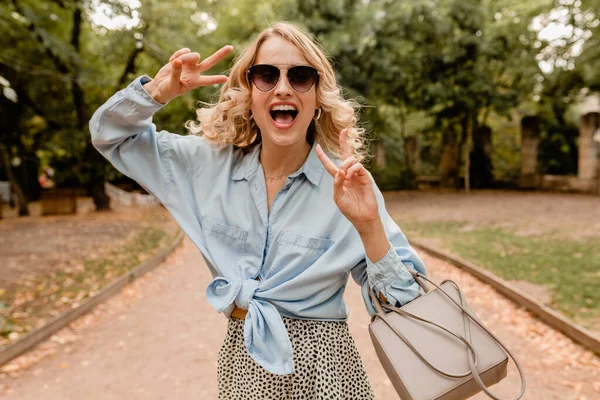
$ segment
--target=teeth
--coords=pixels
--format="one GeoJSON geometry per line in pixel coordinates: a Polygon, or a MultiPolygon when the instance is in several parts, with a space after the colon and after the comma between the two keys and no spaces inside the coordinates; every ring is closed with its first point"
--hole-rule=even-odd
{"type": "Polygon", "coordinates": [[[290,105],[276,105],[270,109],[272,110],[270,111],[297,111],[297,110],[294,106],[290,105]]]}

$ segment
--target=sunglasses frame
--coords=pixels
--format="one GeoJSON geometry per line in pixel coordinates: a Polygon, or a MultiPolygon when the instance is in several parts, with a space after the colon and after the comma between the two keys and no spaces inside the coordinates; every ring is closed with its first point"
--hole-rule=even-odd
{"type": "Polygon", "coordinates": [[[309,91],[312,87],[318,83],[319,79],[319,73],[317,69],[309,65],[294,65],[285,69],[269,64],[255,64],[248,68],[246,72],[249,85],[254,85],[259,91],[264,92],[268,92],[272,90],[276,87],[280,80],[282,75],[282,71],[285,71],[286,78],[293,90],[299,93],[305,93],[309,91]],[[253,83],[252,76],[252,68],[257,67],[257,66],[270,67],[277,69],[279,71],[279,75],[272,87],[266,90],[263,90],[253,83]],[[292,83],[289,79],[288,74],[289,70],[297,67],[301,67],[313,69],[315,78],[313,84],[304,91],[299,91],[292,83]]]}

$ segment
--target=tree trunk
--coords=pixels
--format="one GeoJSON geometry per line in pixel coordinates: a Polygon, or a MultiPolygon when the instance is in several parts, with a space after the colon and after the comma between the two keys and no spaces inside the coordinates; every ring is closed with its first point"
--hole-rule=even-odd
{"type": "Polygon", "coordinates": [[[104,179],[98,180],[91,182],[90,191],[97,211],[110,211],[110,199],[106,193],[104,183],[104,179]]]}
{"type": "MultiPolygon", "coordinates": [[[[104,167],[105,161],[93,147],[88,132],[88,141],[85,152],[86,160],[90,161],[89,182],[88,189],[93,198],[97,211],[102,211],[110,209],[109,199],[105,191],[104,183],[105,179],[104,167]]],[[[77,116],[77,128],[81,130],[87,130],[87,123],[89,119],[89,115],[83,91],[78,83],[79,69],[73,72],[72,90],[73,100],[77,116]]],[[[82,2],[77,0],[73,15],[73,28],[71,34],[71,44],[78,53],[80,53],[80,42],[82,19],[82,2]]]]}
{"type": "Polygon", "coordinates": [[[375,151],[374,150],[375,155],[374,159],[375,165],[379,168],[385,168],[386,164],[386,160],[385,147],[382,140],[380,139],[375,142],[375,147],[374,145],[375,151]]]}
{"type": "Polygon", "coordinates": [[[419,161],[418,146],[419,148],[418,139],[416,136],[404,137],[404,145],[405,161],[409,170],[418,175],[418,167],[419,161]]]}
{"type": "Polygon", "coordinates": [[[473,126],[475,122],[471,116],[470,112],[468,112],[466,117],[464,133],[466,136],[462,139],[465,144],[465,148],[464,155],[465,153],[464,166],[465,192],[470,194],[471,184],[471,176],[470,172],[471,166],[471,151],[472,147],[474,126],[473,126]]]}
{"type": "MultiPolygon", "coordinates": [[[[141,42],[141,47],[135,47],[129,57],[123,72],[121,76],[115,89],[116,91],[122,88],[126,81],[129,74],[135,73],[136,69],[135,62],[137,58],[145,49],[143,40],[139,42],[141,42]]],[[[148,30],[149,26],[147,22],[145,22],[144,27],[141,33],[144,38],[148,30]]]]}
{"type": "Polygon", "coordinates": [[[485,125],[481,125],[473,133],[473,149],[470,155],[471,162],[470,165],[470,181],[472,188],[489,188],[493,187],[493,169],[491,156],[492,154],[492,132],[491,128],[485,125]]]}
{"type": "Polygon", "coordinates": [[[28,203],[27,199],[24,195],[20,185],[14,175],[10,163],[10,157],[7,150],[5,146],[0,144],[0,156],[3,165],[6,170],[9,181],[12,189],[15,193],[17,197],[19,212],[19,216],[29,216],[28,203]]]}

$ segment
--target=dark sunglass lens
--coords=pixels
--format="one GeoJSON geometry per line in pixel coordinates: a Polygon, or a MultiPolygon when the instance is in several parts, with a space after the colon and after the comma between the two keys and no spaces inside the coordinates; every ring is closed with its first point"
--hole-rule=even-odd
{"type": "Polygon", "coordinates": [[[318,73],[316,69],[312,67],[306,66],[298,66],[288,69],[288,78],[290,83],[293,88],[299,92],[305,92],[309,90],[314,84],[316,80],[318,73]]]}
{"type": "Polygon", "coordinates": [[[279,69],[273,66],[267,65],[255,65],[250,68],[250,78],[252,82],[259,90],[264,91],[268,91],[272,89],[277,83],[279,79],[280,73],[279,69]]]}

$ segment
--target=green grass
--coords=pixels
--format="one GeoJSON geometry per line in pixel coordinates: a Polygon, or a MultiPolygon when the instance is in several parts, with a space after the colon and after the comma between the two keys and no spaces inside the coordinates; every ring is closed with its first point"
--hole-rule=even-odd
{"type": "Polygon", "coordinates": [[[465,224],[458,222],[441,222],[403,221],[401,226],[408,236],[422,239],[433,238],[444,247],[464,259],[468,260],[506,280],[522,280],[546,286],[552,293],[552,306],[585,326],[591,319],[600,317],[600,254],[597,237],[580,241],[561,239],[555,235],[541,236],[520,236],[500,228],[476,227],[465,228],[465,224]]]}

